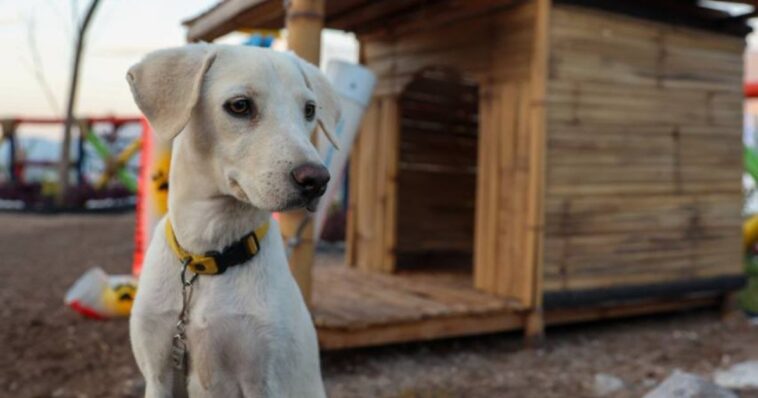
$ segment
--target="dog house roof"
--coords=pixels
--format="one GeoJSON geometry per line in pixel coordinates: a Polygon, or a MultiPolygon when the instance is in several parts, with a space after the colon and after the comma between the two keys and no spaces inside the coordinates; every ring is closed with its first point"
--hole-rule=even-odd
{"type": "MultiPolygon", "coordinates": [[[[324,18],[325,27],[349,31],[359,34],[380,33],[392,30],[399,26],[419,24],[440,24],[459,18],[480,15],[497,8],[508,7],[523,0],[327,0],[324,18]]],[[[736,16],[707,5],[707,3],[738,3],[758,6],[758,0],[732,0],[716,2],[707,2],[691,0],[623,0],[610,2],[603,0],[555,0],[562,3],[570,3],[607,9],[675,24],[681,24],[739,35],[746,35],[750,30],[746,19],[756,16],[756,9],[736,16]]],[[[200,14],[182,23],[188,28],[187,41],[210,41],[233,31],[252,28],[263,29],[279,29],[285,26],[285,0],[224,0],[200,14]]]]}

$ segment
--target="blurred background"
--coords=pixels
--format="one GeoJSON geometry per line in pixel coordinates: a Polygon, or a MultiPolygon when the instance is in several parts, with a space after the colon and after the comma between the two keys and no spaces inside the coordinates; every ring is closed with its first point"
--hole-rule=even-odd
{"type": "Polygon", "coordinates": [[[340,95],[346,111],[338,133],[342,157],[319,144],[333,175],[332,189],[312,220],[301,213],[276,214],[291,250],[290,267],[310,307],[319,335],[325,384],[331,397],[751,397],[758,396],[758,59],[756,1],[448,0],[23,0],[0,0],[0,226],[0,318],[0,336],[7,346],[0,354],[0,397],[138,397],[145,388],[130,351],[126,318],[136,291],[144,249],[166,207],[170,143],[159,142],[133,102],[125,77],[127,69],[153,50],[199,41],[290,50],[322,68],[340,95]]]}

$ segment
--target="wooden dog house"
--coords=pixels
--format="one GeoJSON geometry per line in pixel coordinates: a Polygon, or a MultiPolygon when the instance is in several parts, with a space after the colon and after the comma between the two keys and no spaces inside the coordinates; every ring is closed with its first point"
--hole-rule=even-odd
{"type": "Polygon", "coordinates": [[[317,61],[318,39],[304,37],[303,26],[336,28],[355,32],[361,45],[360,61],[378,75],[378,85],[351,156],[346,266],[293,266],[312,285],[311,306],[323,348],[338,348],[525,328],[529,335],[540,335],[545,324],[645,313],[714,303],[741,285],[742,77],[747,15],[737,17],[698,6],[696,1],[402,0],[292,0],[283,5],[281,0],[228,0],[187,22],[189,40],[211,40],[231,31],[246,28],[289,28],[291,43],[311,51],[310,61],[317,61]]]}

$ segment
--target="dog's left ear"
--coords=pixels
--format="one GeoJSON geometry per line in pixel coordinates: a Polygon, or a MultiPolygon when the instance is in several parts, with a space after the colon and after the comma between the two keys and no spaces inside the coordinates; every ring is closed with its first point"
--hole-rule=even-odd
{"type": "Polygon", "coordinates": [[[204,76],[215,59],[215,53],[208,44],[192,44],[186,46],[156,51],[149,54],[140,62],[129,69],[127,77],[135,102],[154,128],[159,137],[167,141],[173,138],[182,131],[189,120],[200,93],[204,76]]]}
{"type": "Polygon", "coordinates": [[[335,148],[339,149],[338,141],[335,137],[334,134],[341,115],[341,109],[339,99],[333,88],[322,72],[314,65],[302,59],[293,53],[290,53],[304,77],[307,87],[315,93],[317,105],[316,117],[318,121],[318,125],[335,148]]]}

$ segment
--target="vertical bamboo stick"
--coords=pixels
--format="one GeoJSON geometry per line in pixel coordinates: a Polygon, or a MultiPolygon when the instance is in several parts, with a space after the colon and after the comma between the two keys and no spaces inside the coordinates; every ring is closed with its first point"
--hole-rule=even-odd
{"type": "Polygon", "coordinates": [[[544,272],[543,261],[544,219],[544,188],[546,127],[545,123],[546,113],[545,105],[547,88],[549,48],[549,23],[552,0],[534,0],[536,4],[536,17],[534,27],[535,31],[531,67],[530,85],[531,95],[530,117],[531,141],[529,169],[530,171],[528,196],[530,205],[527,215],[529,232],[527,236],[527,258],[533,266],[533,290],[531,295],[533,299],[532,308],[525,321],[525,334],[528,340],[532,341],[541,339],[544,334],[544,323],[542,307],[543,299],[543,282],[544,272]]]}
{"type": "MultiPolygon", "coordinates": [[[[318,66],[320,59],[321,33],[324,23],[325,0],[285,0],[288,48],[307,61],[318,66]]],[[[309,222],[303,233],[301,242],[293,251],[290,258],[290,268],[300,288],[306,303],[310,303],[312,278],[311,274],[315,248],[313,224],[309,222]]],[[[281,230],[285,241],[294,235],[306,215],[305,210],[300,210],[282,214],[280,218],[281,230]]]]}
{"type": "Polygon", "coordinates": [[[376,221],[383,223],[383,236],[379,259],[383,262],[379,267],[383,272],[394,272],[396,263],[395,248],[397,240],[397,178],[399,158],[400,121],[398,96],[385,97],[386,105],[383,109],[383,120],[385,127],[382,132],[385,160],[385,167],[382,171],[382,178],[384,182],[383,197],[383,218],[376,221]]]}

